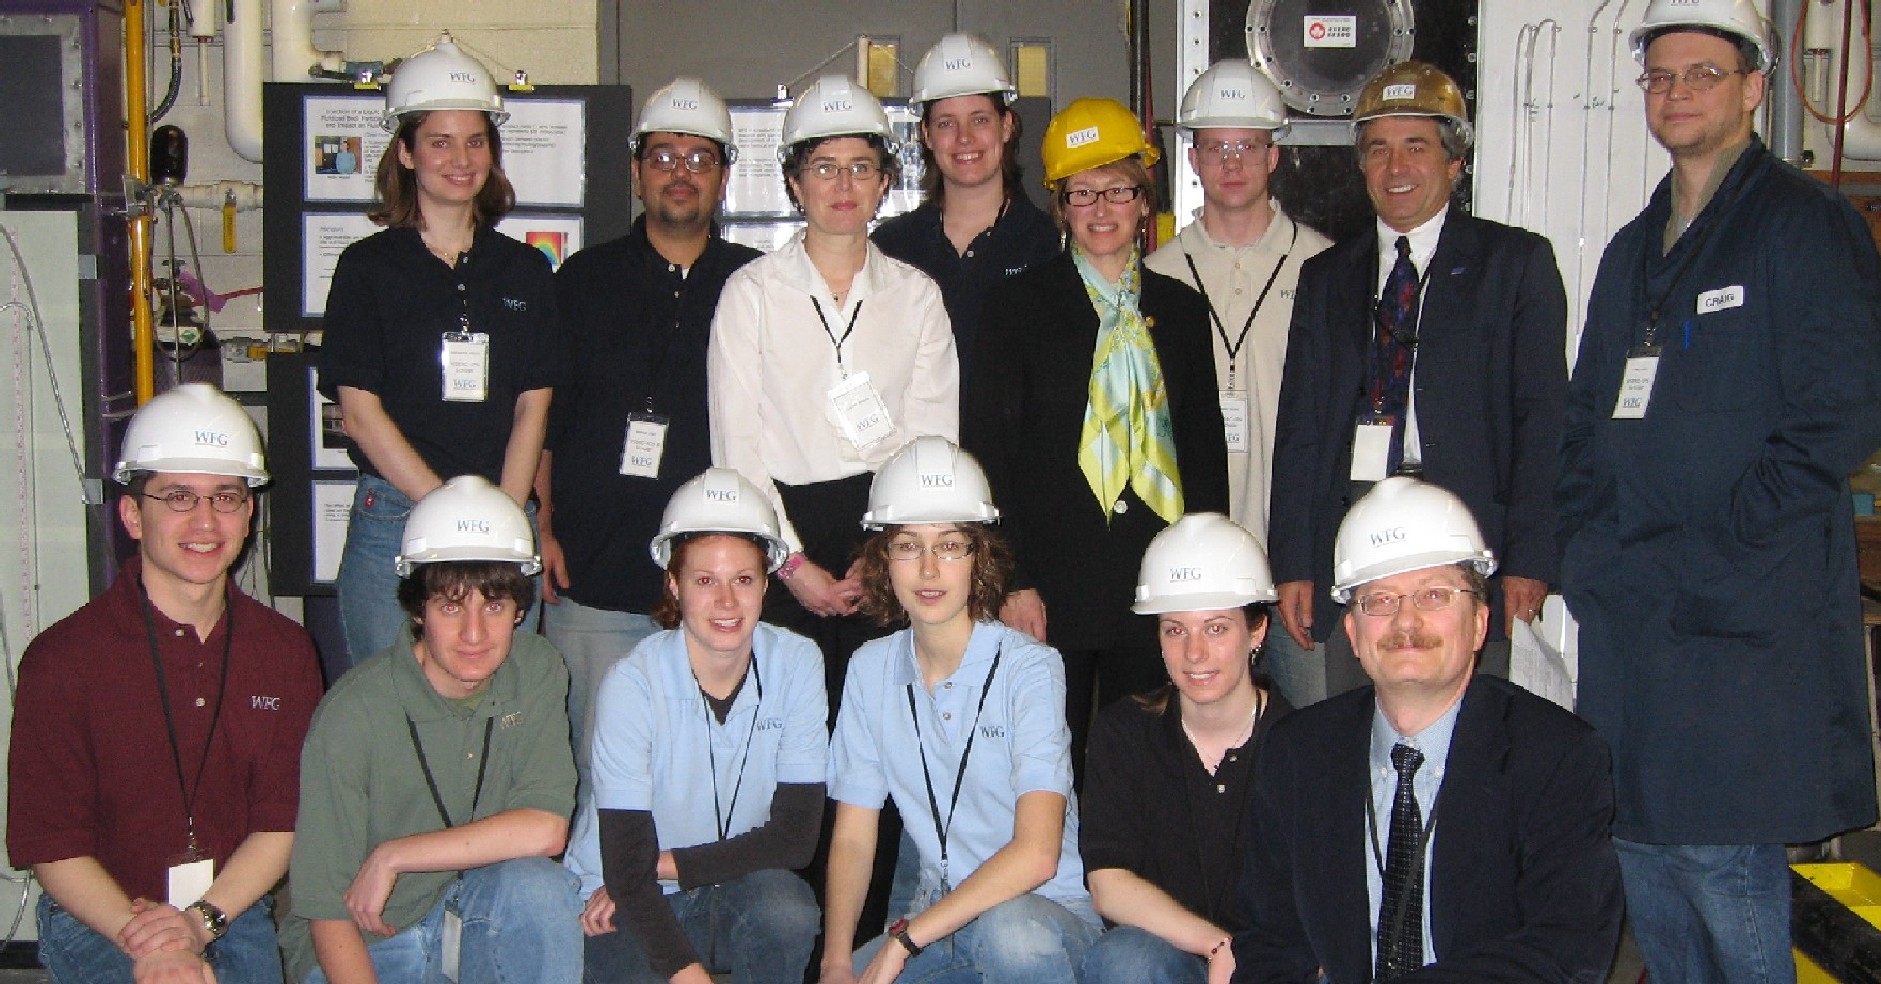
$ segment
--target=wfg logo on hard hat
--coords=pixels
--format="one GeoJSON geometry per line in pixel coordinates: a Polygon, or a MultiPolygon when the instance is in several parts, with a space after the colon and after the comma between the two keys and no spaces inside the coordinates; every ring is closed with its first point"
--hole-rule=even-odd
{"type": "Polygon", "coordinates": [[[229,443],[229,438],[226,432],[196,430],[194,434],[195,445],[202,446],[227,447],[229,443]]]}
{"type": "Polygon", "coordinates": [[[1389,543],[1402,541],[1406,539],[1406,532],[1403,526],[1398,526],[1387,529],[1372,532],[1369,537],[1371,543],[1375,546],[1382,546],[1389,543]]]}

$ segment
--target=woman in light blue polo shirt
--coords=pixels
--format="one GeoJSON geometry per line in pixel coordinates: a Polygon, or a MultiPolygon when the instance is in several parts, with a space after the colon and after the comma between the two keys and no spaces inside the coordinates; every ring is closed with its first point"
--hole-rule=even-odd
{"type": "Polygon", "coordinates": [[[1062,661],[1056,651],[994,620],[1011,566],[1010,553],[989,525],[999,517],[975,460],[944,439],[924,436],[899,451],[876,473],[863,526],[879,531],[863,546],[860,571],[867,610],[885,622],[906,620],[910,627],[861,647],[852,657],[831,748],[830,792],[837,809],[826,884],[824,984],[940,979],[1067,984],[1098,929],[1077,853],[1062,661]],[[859,950],[854,950],[856,923],[868,887],[881,806],[892,795],[922,860],[913,911],[859,950]]]}
{"type": "Polygon", "coordinates": [[[709,973],[729,972],[736,984],[801,984],[815,938],[819,915],[810,888],[790,870],[807,865],[815,848],[825,795],[826,699],[820,653],[807,639],[758,621],[768,577],[788,553],[769,499],[735,471],[714,467],[683,485],[673,496],[651,548],[654,560],[667,570],[666,593],[653,615],[668,630],[648,637],[605,675],[596,699],[592,757],[593,791],[579,811],[566,863],[583,881],[586,982],[709,984],[709,973]]]}

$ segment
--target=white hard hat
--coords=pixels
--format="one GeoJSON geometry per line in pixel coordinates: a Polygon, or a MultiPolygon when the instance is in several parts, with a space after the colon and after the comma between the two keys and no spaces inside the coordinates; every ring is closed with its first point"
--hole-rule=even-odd
{"type": "Polygon", "coordinates": [[[1751,42],[1757,49],[1760,62],[1751,69],[1768,71],[1775,63],[1769,24],[1758,11],[1753,0],[1651,0],[1640,25],[1631,32],[1629,39],[1636,60],[1643,64],[1649,41],[1661,33],[1678,28],[1696,28],[1716,31],[1751,42]]]}
{"type": "Polygon", "coordinates": [[[415,565],[452,561],[495,561],[516,563],[524,575],[535,575],[542,567],[535,550],[533,532],[522,508],[508,494],[478,475],[454,477],[419,501],[409,513],[403,533],[401,551],[394,562],[398,576],[409,577],[415,565]]]}
{"type": "Polygon", "coordinates": [[[992,523],[999,519],[985,474],[973,456],[942,437],[925,436],[914,439],[891,456],[875,474],[870,490],[869,507],[862,520],[863,528],[875,530],[891,525],[934,523],[992,523]]]}
{"type": "Polygon", "coordinates": [[[1378,483],[1348,511],[1335,540],[1332,597],[1341,604],[1348,602],[1355,588],[1371,581],[1445,564],[1468,563],[1486,577],[1497,569],[1493,553],[1487,548],[1475,519],[1462,501],[1446,489],[1406,476],[1391,476],[1378,483]]]}
{"type": "Polygon", "coordinates": [[[1189,513],[1157,535],[1145,551],[1139,573],[1133,612],[1146,615],[1239,608],[1249,604],[1276,601],[1277,595],[1267,559],[1254,535],[1219,513],[1189,513]]]}
{"type": "Polygon", "coordinates": [[[1003,61],[989,43],[974,35],[957,33],[943,36],[922,58],[915,69],[911,101],[917,113],[924,112],[927,103],[952,97],[979,94],[995,95],[1000,105],[1009,105],[1018,96],[1003,61]]]}
{"type": "Polygon", "coordinates": [[[249,487],[263,486],[269,479],[260,439],[252,419],[234,400],[207,383],[186,383],[154,397],[136,412],[126,430],[120,457],[112,476],[114,481],[127,485],[135,472],[221,475],[244,479],[249,487]]]}
{"type": "Polygon", "coordinates": [[[755,537],[761,540],[766,554],[768,571],[775,571],[789,555],[789,547],[781,537],[776,511],[766,495],[738,472],[730,468],[712,467],[682,484],[669,500],[658,532],[649,545],[653,561],[664,571],[670,562],[675,539],[686,535],[719,533],[755,537]]]}
{"type": "Polygon", "coordinates": [[[642,138],[653,131],[694,135],[715,141],[724,148],[725,165],[735,163],[737,150],[733,140],[732,120],[727,106],[714,90],[696,78],[679,77],[653,93],[643,106],[639,121],[634,131],[633,150],[638,155],[642,138]]]}
{"type": "Polygon", "coordinates": [[[874,95],[845,76],[831,75],[820,78],[793,102],[784,117],[778,154],[780,162],[788,164],[796,145],[808,141],[840,136],[878,136],[886,142],[891,155],[896,151],[893,131],[885,112],[874,95]]]}
{"type": "Polygon", "coordinates": [[[1245,59],[1233,58],[1216,62],[1194,80],[1183,95],[1177,115],[1178,126],[1192,130],[1215,127],[1230,128],[1247,128],[1283,131],[1287,128],[1286,106],[1277,86],[1245,59]]]}
{"type": "Polygon", "coordinates": [[[385,89],[385,108],[380,123],[387,132],[396,133],[403,115],[413,112],[445,110],[472,110],[489,114],[492,126],[501,127],[511,115],[504,110],[502,98],[486,67],[475,58],[460,50],[447,30],[431,48],[405,59],[398,65],[385,89]]]}

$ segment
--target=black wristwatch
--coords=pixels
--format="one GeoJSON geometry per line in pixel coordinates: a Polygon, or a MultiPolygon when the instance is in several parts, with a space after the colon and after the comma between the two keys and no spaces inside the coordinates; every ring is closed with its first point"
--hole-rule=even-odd
{"type": "Polygon", "coordinates": [[[225,934],[229,926],[229,921],[223,910],[205,898],[194,902],[187,908],[199,915],[211,942],[218,940],[225,934]]]}
{"type": "Polygon", "coordinates": [[[888,933],[894,939],[906,950],[910,958],[919,956],[925,948],[915,944],[908,933],[909,920],[905,917],[898,920],[889,927],[888,933]]]}

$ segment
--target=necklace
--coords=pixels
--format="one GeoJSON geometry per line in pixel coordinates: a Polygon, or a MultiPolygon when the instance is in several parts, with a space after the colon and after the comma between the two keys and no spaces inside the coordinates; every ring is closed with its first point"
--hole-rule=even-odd
{"type": "Polygon", "coordinates": [[[1246,726],[1237,739],[1223,745],[1220,750],[1213,752],[1211,762],[1204,751],[1204,743],[1191,728],[1186,718],[1181,722],[1183,730],[1191,744],[1204,759],[1203,764],[1211,775],[1216,772],[1227,749],[1241,746],[1251,738],[1266,703],[1265,694],[1257,691],[1257,697],[1246,726]]]}

